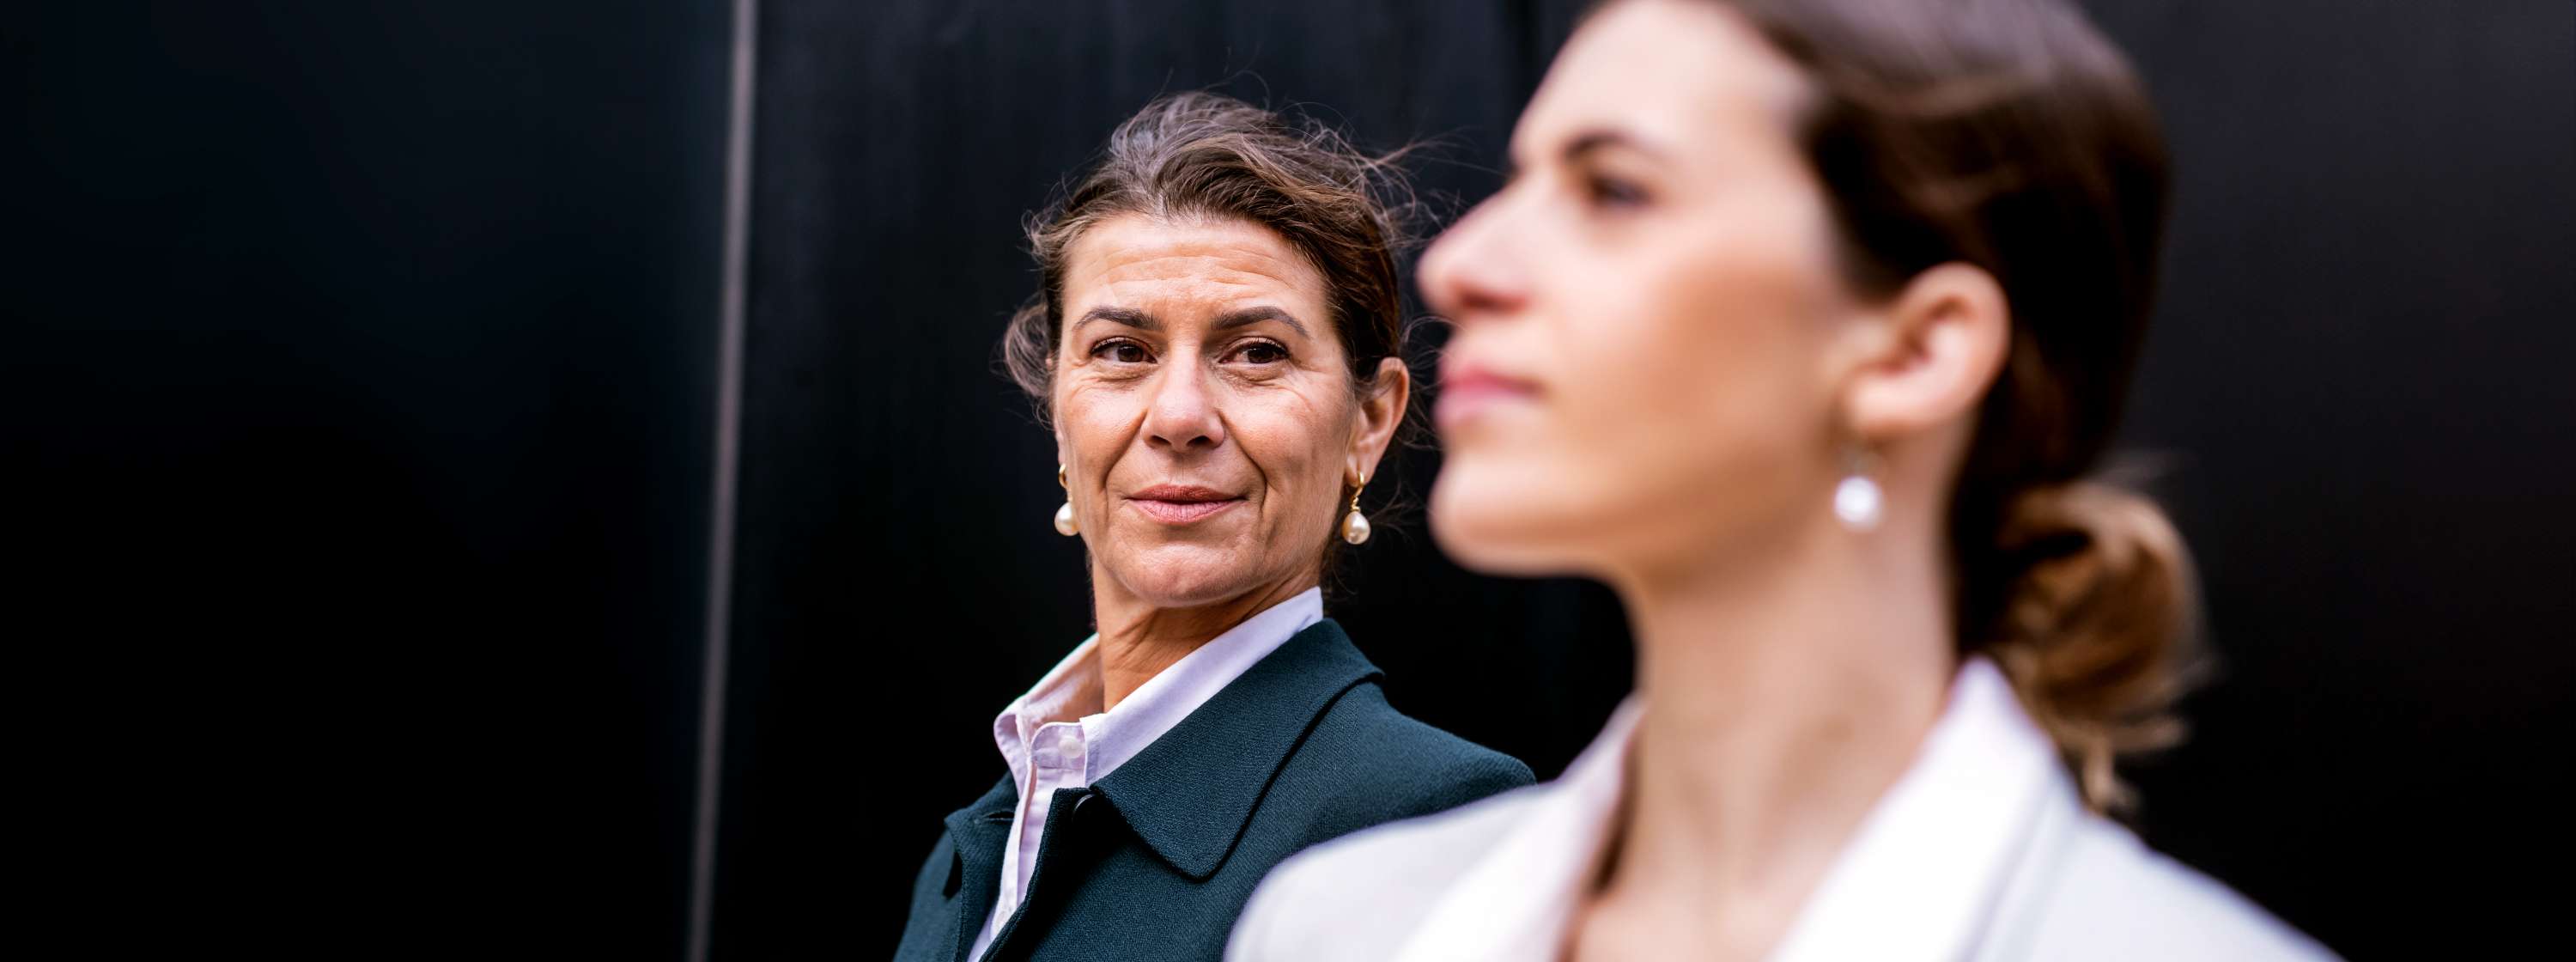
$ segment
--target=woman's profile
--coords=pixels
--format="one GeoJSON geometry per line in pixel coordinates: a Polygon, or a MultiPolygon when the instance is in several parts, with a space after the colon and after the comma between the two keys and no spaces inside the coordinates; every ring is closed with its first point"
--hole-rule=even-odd
{"type": "Polygon", "coordinates": [[[2190,656],[2191,581],[2181,540],[2151,501],[2086,479],[2109,446],[2150,312],[2166,192],[2166,153],[2153,110],[2124,60],[2070,4],[2053,0],[1616,0],[1593,11],[1556,60],[1513,135],[1514,176],[1426,253],[1421,284],[1436,311],[1454,322],[1436,412],[1447,459],[1432,496],[1433,533],[1465,565],[1493,573],[1592,575],[1617,590],[1636,634],[1636,694],[1558,781],[1325,845],[1286,864],[1262,887],[1233,938],[1236,959],[2219,959],[2324,957],[2325,951],[2216,882],[2152,853],[2103,813],[2122,803],[2114,758],[2173,738],[2171,706],[2190,656]]]}

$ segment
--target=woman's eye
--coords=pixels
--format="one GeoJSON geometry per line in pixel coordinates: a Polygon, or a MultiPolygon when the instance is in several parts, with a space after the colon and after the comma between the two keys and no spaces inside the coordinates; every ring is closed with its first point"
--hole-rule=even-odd
{"type": "Polygon", "coordinates": [[[1244,362],[1259,365],[1271,364],[1286,360],[1288,356],[1286,350],[1278,345],[1264,342],[1257,342],[1238,348],[1237,357],[1244,362]]]}
{"type": "Polygon", "coordinates": [[[1144,363],[1150,359],[1144,348],[1140,345],[1130,341],[1107,341],[1095,346],[1092,350],[1092,356],[1121,363],[1144,363]]]}
{"type": "Polygon", "coordinates": [[[1633,183],[1615,178],[1597,175],[1585,177],[1584,185],[1588,200],[1601,207],[1624,209],[1644,206],[1648,199],[1646,192],[1633,183]]]}

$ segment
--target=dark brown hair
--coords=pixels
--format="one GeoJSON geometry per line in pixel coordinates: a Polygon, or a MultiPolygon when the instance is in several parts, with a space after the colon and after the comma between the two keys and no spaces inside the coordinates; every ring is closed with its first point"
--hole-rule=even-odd
{"type": "MultiPolygon", "coordinates": [[[[1085,231],[1111,217],[1136,213],[1160,219],[1232,218],[1274,231],[1318,271],[1356,399],[1365,399],[1374,391],[1383,358],[1403,358],[1406,335],[1396,256],[1412,241],[1407,229],[1419,209],[1398,164],[1411,147],[1378,156],[1361,151],[1333,127],[1311,117],[1274,112],[1217,93],[1191,92],[1157,98],[1113,131],[1098,163],[1048,208],[1024,224],[1040,277],[1039,288],[1010,319],[1001,344],[1002,365],[1035,405],[1040,418],[1052,421],[1051,389],[1064,326],[1062,295],[1067,252],[1085,231]]],[[[1329,575],[1341,541],[1330,537],[1324,549],[1324,568],[1329,575]]],[[[1419,416],[1407,410],[1399,421],[1397,441],[1402,442],[1419,416]]],[[[1336,511],[1352,494],[1346,487],[1336,511]]]]}
{"type": "Polygon", "coordinates": [[[2086,478],[2112,441],[2151,312],[2167,198],[2168,162],[2156,113],[2124,58],[2072,5],[2061,0],[1726,0],[1809,77],[1814,95],[1798,133],[1834,207],[1848,279],[1862,290],[1890,295],[1922,271],[1946,262],[1972,263],[1997,279],[2009,302],[2011,337],[2004,367],[1982,403],[1948,514],[1956,637],[1963,652],[1991,655],[2077,773],[2087,802],[2100,810],[2126,803],[2112,764],[2119,754],[2171,744],[2182,731],[2171,709],[2193,664],[2195,590],[2181,538],[2150,500],[2086,478]]]}

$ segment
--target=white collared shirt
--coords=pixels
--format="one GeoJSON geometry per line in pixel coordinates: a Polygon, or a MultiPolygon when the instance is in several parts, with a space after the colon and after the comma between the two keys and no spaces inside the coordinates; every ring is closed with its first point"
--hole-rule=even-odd
{"type": "Polygon", "coordinates": [[[980,959],[1023,900],[1034,869],[1054,792],[1091,786],[1128,761],[1293,636],[1323,619],[1321,588],[1311,588],[1244,620],[1155,675],[1106,711],[1095,633],[995,717],[993,735],[1018,790],[996,901],[967,958],[980,959]]]}
{"type": "MultiPolygon", "coordinates": [[[[1997,666],[1974,657],[1960,669],[1944,712],[1906,773],[1874,806],[1768,958],[1774,962],[1950,960],[1966,956],[1994,903],[2027,827],[2047,797],[2056,760],[2051,742],[2027,717],[1997,666]]],[[[1622,805],[1625,761],[1643,704],[1633,697],[1549,791],[1435,903],[1395,956],[1405,962],[1556,958],[1622,805]]]]}

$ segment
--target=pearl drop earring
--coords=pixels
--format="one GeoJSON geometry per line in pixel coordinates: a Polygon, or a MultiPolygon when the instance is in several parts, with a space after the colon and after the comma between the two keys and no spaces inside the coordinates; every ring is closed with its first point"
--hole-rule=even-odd
{"type": "Polygon", "coordinates": [[[1359,496],[1366,483],[1366,475],[1361,475],[1353,490],[1350,508],[1342,521],[1339,533],[1348,544],[1358,545],[1367,541],[1371,534],[1371,526],[1368,520],[1359,509],[1359,496]]]}
{"type": "Polygon", "coordinates": [[[1059,508],[1053,517],[1054,529],[1064,536],[1076,536],[1079,532],[1079,526],[1070,500],[1064,465],[1060,463],[1056,477],[1060,486],[1067,489],[1067,500],[1059,508]]]}
{"type": "Polygon", "coordinates": [[[1856,444],[1846,456],[1846,472],[1836,486],[1833,499],[1833,508],[1836,516],[1846,528],[1855,532],[1866,532],[1875,528],[1883,517],[1884,497],[1881,487],[1871,475],[1876,460],[1856,444]]]}

